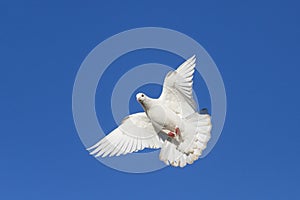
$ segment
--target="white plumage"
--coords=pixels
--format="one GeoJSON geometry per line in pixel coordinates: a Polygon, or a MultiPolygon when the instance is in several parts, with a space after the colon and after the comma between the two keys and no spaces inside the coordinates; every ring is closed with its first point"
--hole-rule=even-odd
{"type": "Polygon", "coordinates": [[[141,105],[145,112],[133,114],[127,117],[122,121],[121,125],[101,140],[91,147],[87,149],[90,153],[96,157],[117,156],[138,151],[147,148],[161,148],[159,158],[168,165],[184,167],[187,164],[191,164],[200,157],[210,138],[211,127],[212,127],[209,114],[199,114],[196,109],[196,105],[192,95],[193,75],[195,70],[196,58],[193,56],[181,64],[175,71],[171,71],[166,75],[161,96],[157,99],[153,99],[142,93],[136,95],[137,100],[141,105]]]}

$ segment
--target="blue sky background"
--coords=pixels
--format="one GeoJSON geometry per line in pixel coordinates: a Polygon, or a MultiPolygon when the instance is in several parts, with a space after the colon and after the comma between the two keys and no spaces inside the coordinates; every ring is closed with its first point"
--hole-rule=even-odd
{"type": "MultiPolygon", "coordinates": [[[[219,1],[153,1],[144,2],[136,1],[111,1],[105,3],[98,1],[0,1],[0,49],[1,61],[0,84],[0,119],[1,127],[0,154],[0,199],[155,199],[190,199],[299,199],[300,172],[299,95],[299,41],[300,27],[299,2],[295,1],[219,1]],[[152,173],[144,174],[129,174],[116,171],[106,167],[87,154],[76,132],[72,116],[71,103],[72,89],[77,70],[85,57],[98,43],[115,34],[128,29],[146,26],[154,26],[170,28],[185,33],[203,45],[215,61],[223,77],[226,88],[228,101],[228,112],[225,126],[219,141],[213,150],[207,157],[184,169],[168,168],[152,173]]],[[[178,58],[158,52],[143,52],[138,58],[141,64],[155,58],[157,62],[178,64],[178,58]]],[[[111,114],[107,110],[107,131],[115,125],[110,121],[111,114]]],[[[203,106],[209,106],[209,98],[204,88],[203,106]]],[[[129,68],[131,63],[126,61],[137,56],[132,55],[117,62],[127,63],[129,68]]]]}

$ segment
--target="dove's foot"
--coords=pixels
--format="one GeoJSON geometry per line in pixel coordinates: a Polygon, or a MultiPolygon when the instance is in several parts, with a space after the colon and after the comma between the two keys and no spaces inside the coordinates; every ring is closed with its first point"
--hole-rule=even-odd
{"type": "Polygon", "coordinates": [[[169,137],[174,138],[175,137],[175,133],[170,131],[168,134],[169,137]]]}
{"type": "Polygon", "coordinates": [[[175,131],[176,135],[180,135],[181,133],[180,134],[180,129],[177,127],[176,126],[175,131]]]}
{"type": "Polygon", "coordinates": [[[177,126],[175,129],[175,132],[170,131],[168,134],[169,137],[174,138],[176,136],[180,136],[180,130],[177,126]]]}

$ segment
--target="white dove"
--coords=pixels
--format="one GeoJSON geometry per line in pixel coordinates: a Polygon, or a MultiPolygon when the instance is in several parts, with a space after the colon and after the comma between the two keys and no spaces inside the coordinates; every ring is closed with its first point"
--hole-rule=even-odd
{"type": "Polygon", "coordinates": [[[108,135],[88,149],[91,155],[104,157],[109,156],[117,156],[138,151],[147,148],[161,148],[159,157],[165,164],[175,166],[183,167],[192,163],[199,158],[205,148],[210,138],[211,130],[212,126],[209,114],[205,113],[201,114],[196,111],[196,105],[192,93],[193,77],[196,58],[193,56],[181,64],[175,71],[171,71],[166,75],[161,96],[157,99],[151,98],[140,92],[136,96],[137,100],[141,105],[145,112],[137,113],[128,116],[124,119],[119,127],[115,129],[108,135]]]}

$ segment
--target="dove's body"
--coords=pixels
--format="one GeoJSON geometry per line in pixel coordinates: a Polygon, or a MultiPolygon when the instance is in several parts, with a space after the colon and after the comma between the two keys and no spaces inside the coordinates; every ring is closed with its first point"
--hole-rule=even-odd
{"type": "Polygon", "coordinates": [[[193,56],[175,70],[168,73],[165,79],[161,96],[157,99],[151,98],[142,93],[137,94],[136,98],[146,112],[133,114],[127,117],[123,120],[121,125],[100,141],[88,149],[92,155],[104,157],[108,155],[111,156],[125,154],[148,148],[161,148],[159,158],[168,165],[184,167],[187,163],[190,164],[198,159],[210,138],[211,124],[209,114],[200,114],[197,112],[192,93],[193,76],[195,65],[195,56],[193,56]]]}
{"type": "Polygon", "coordinates": [[[159,99],[154,99],[150,98],[143,94],[137,94],[137,99],[142,105],[146,114],[152,123],[152,124],[156,130],[160,131],[161,130],[167,130],[171,132],[175,131],[176,128],[182,129],[183,127],[179,126],[182,125],[182,120],[180,116],[178,115],[172,110],[165,106],[164,105],[159,99]],[[140,95],[144,95],[144,100],[142,101],[139,100],[139,96],[142,96],[140,95]]]}

